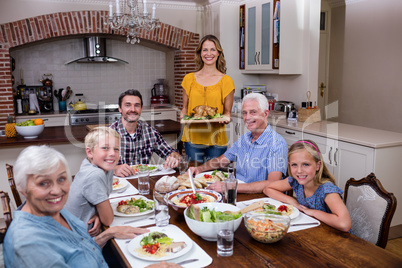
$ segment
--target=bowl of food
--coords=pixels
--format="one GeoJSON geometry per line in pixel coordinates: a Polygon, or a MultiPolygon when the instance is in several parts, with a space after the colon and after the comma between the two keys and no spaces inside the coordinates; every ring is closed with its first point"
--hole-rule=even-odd
{"type": "Polygon", "coordinates": [[[30,139],[37,138],[43,131],[45,126],[42,120],[42,124],[35,125],[34,120],[28,120],[23,122],[15,124],[15,128],[17,132],[17,133],[24,137],[26,139],[30,139]]]}
{"type": "Polygon", "coordinates": [[[217,228],[216,217],[221,214],[232,214],[234,217],[234,231],[236,231],[240,225],[242,220],[242,214],[239,208],[233,205],[224,203],[202,203],[204,204],[193,205],[189,207],[184,211],[184,215],[187,225],[190,229],[193,232],[204,239],[210,241],[217,241],[217,228]]]}
{"type": "Polygon", "coordinates": [[[167,193],[164,198],[166,203],[168,204],[179,213],[182,214],[186,208],[192,204],[212,203],[217,202],[222,202],[222,195],[215,191],[204,189],[196,189],[196,194],[193,193],[192,189],[182,189],[167,193]]]}
{"type": "Polygon", "coordinates": [[[286,215],[281,215],[267,214],[263,212],[250,212],[244,215],[244,223],[247,230],[251,236],[256,240],[263,243],[272,243],[276,242],[280,240],[284,237],[287,232],[290,225],[290,217],[286,215]]]}

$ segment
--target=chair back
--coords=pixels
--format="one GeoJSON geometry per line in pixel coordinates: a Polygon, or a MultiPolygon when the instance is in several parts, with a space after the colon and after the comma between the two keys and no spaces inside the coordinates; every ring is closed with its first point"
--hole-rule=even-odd
{"type": "Polygon", "coordinates": [[[13,170],[13,166],[8,164],[6,164],[6,166],[8,177],[9,184],[16,204],[16,207],[19,207],[22,203],[20,195],[16,187],[14,179],[13,170]]]}
{"type": "Polygon", "coordinates": [[[352,222],[352,232],[357,236],[380,247],[385,248],[388,238],[391,221],[396,209],[397,201],[395,197],[392,193],[388,193],[383,187],[380,182],[376,177],[374,173],[370,173],[367,177],[360,180],[356,180],[352,178],[346,182],[344,198],[347,209],[348,207],[352,222]]]}
{"type": "Polygon", "coordinates": [[[12,215],[10,207],[10,199],[7,192],[0,191],[0,197],[2,205],[3,213],[5,221],[6,226],[2,228],[0,228],[0,243],[2,244],[7,230],[11,223],[12,219],[12,215]]]}

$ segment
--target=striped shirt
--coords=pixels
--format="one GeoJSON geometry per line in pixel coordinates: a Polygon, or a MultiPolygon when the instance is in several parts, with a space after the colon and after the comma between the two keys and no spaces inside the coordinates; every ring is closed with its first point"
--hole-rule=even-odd
{"type": "Polygon", "coordinates": [[[120,159],[118,165],[123,164],[133,165],[142,164],[148,164],[154,152],[162,158],[164,159],[176,150],[169,145],[163,138],[161,134],[153,127],[141,120],[137,121],[137,125],[136,132],[132,135],[128,133],[124,127],[121,119],[108,126],[120,133],[121,139],[120,159]]]}
{"type": "Polygon", "coordinates": [[[256,141],[252,142],[252,136],[250,131],[242,135],[224,154],[225,157],[231,161],[236,161],[236,178],[247,183],[267,180],[269,173],[275,171],[281,171],[285,176],[287,168],[287,157],[288,147],[284,138],[273,130],[269,124],[256,141]]]}

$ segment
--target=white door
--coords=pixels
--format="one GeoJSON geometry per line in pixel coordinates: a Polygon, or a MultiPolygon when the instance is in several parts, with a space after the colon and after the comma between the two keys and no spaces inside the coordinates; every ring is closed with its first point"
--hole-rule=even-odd
{"type": "Polygon", "coordinates": [[[330,18],[331,10],[326,0],[322,0],[321,3],[320,35],[319,54],[319,67],[317,92],[318,108],[320,108],[321,113],[321,117],[323,120],[327,118],[325,110],[328,104],[328,89],[329,71],[328,73],[329,65],[330,36],[330,18]]]}

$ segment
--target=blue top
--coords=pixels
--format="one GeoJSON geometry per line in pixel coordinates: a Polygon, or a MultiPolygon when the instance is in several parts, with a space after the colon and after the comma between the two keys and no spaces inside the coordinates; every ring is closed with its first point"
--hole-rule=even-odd
{"type": "Polygon", "coordinates": [[[4,249],[4,258],[6,267],[105,267],[109,267],[103,257],[101,249],[90,236],[87,232],[84,223],[71,214],[66,209],[62,209],[60,213],[69,224],[71,230],[64,227],[49,216],[45,216],[39,217],[23,211],[15,211],[13,220],[6,234],[3,247],[4,249]]]}
{"type": "Polygon", "coordinates": [[[269,124],[256,141],[252,142],[252,136],[250,131],[242,135],[224,154],[225,157],[231,161],[236,161],[236,178],[247,183],[267,180],[269,172],[279,171],[286,175],[287,165],[287,159],[288,147],[284,138],[273,130],[269,124]]]}
{"type": "MultiPolygon", "coordinates": [[[[71,185],[67,202],[64,207],[70,211],[70,212],[85,223],[87,223],[92,216],[97,213],[96,206],[104,201],[109,199],[109,196],[113,189],[113,170],[105,172],[104,170],[93,164],[92,165],[86,157],[82,162],[79,172],[76,175],[71,185]]],[[[93,226],[88,226],[89,230],[93,226]]]]}
{"type": "Polygon", "coordinates": [[[323,211],[328,213],[332,213],[325,203],[324,201],[326,194],[333,193],[338,193],[342,197],[343,191],[338,187],[331,182],[327,182],[319,186],[312,196],[308,197],[305,197],[304,192],[304,186],[299,184],[297,180],[289,176],[288,181],[294,192],[296,196],[298,203],[309,208],[323,211]]]}

